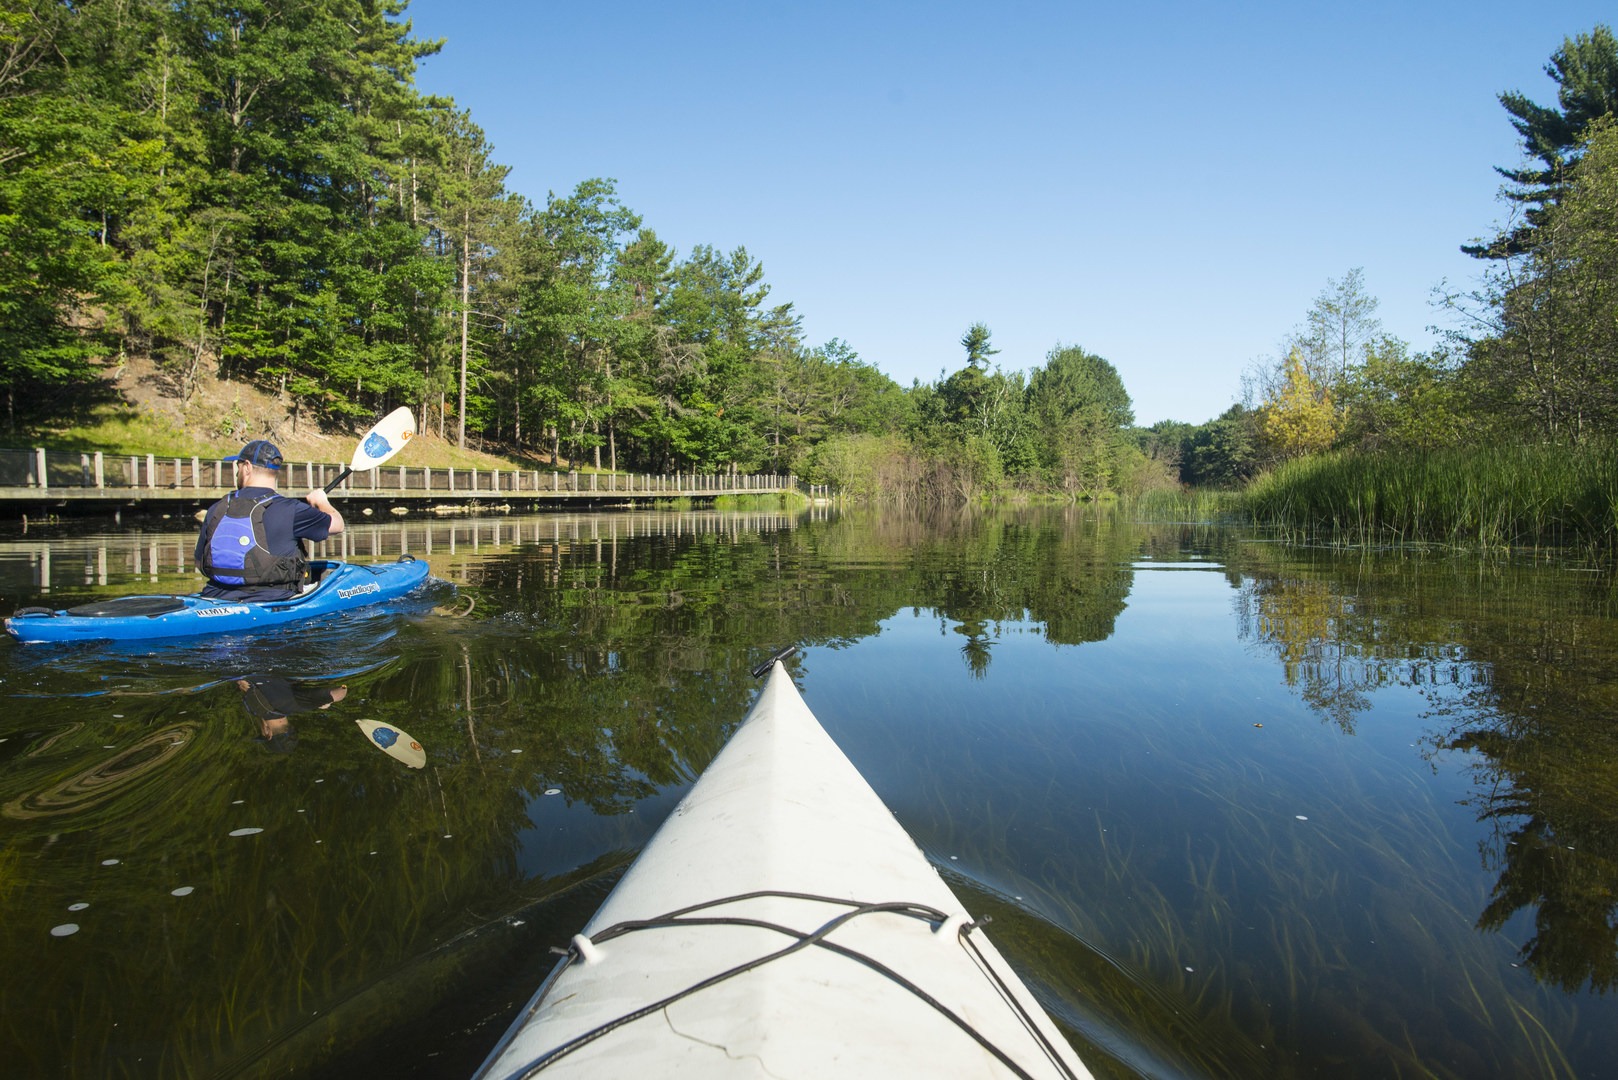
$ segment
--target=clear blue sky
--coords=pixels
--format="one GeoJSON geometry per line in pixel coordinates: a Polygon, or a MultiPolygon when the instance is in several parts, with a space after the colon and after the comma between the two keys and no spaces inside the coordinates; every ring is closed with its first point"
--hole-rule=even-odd
{"type": "Polygon", "coordinates": [[[422,91],[453,96],[487,132],[513,189],[539,204],[591,177],[616,178],[620,199],[683,256],[696,244],[745,248],[764,265],[772,303],[792,302],[811,345],[836,337],[905,386],[962,366],[961,335],[973,321],[989,325],[1002,370],[1029,370],[1056,344],[1078,344],[1115,364],[1135,404],[1137,422],[1209,420],[1239,397],[1242,370],[1275,353],[1329,280],[1360,266],[1386,330],[1425,350],[1445,317],[1430,304],[1435,285],[1474,283],[1479,266],[1457,249],[1504,218],[1494,166],[1519,163],[1519,144],[1496,94],[1512,89],[1554,106],[1555,85],[1542,69],[1564,38],[1616,20],[1610,5],[1570,0],[1225,3],[1158,0],[1124,3],[646,2],[412,0],[415,36],[447,42],[417,73],[422,91]]]}

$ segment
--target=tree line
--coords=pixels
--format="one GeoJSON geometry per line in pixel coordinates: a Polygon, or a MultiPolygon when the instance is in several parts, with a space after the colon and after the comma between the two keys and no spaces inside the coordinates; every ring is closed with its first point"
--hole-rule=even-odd
{"type": "Polygon", "coordinates": [[[353,422],[405,402],[448,439],[605,469],[791,472],[858,490],[875,475],[882,493],[962,497],[1005,482],[1100,492],[1115,483],[1128,456],[1129,399],[1110,364],[1079,349],[1059,348],[1028,378],[986,371],[988,328],[968,329],[964,367],[935,384],[902,388],[839,339],[808,345],[792,303],[774,303],[763,265],[744,248],[675,250],[620,199],[612,179],[592,178],[536,204],[511,191],[487,134],[451,99],[419,93],[414,72],[443,43],[412,38],[404,0],[0,0],[0,392],[12,437],[89,406],[104,372],[130,357],[151,357],[172,393],[188,401],[207,378],[246,380],[279,394],[296,425],[353,422]]]}
{"type": "Polygon", "coordinates": [[[1502,436],[1588,441],[1618,421],[1610,196],[1618,181],[1618,141],[1610,117],[1618,92],[1618,49],[1607,27],[1566,40],[1546,69],[1559,86],[1557,107],[1501,94],[1529,164],[1503,170],[1511,220],[1469,248],[1484,268],[1478,288],[1443,297],[1464,327],[1426,354],[1382,332],[1358,269],[1330,283],[1275,358],[1250,371],[1243,402],[1208,423],[1135,428],[1130,398],[1110,361],[1062,342],[1029,371],[1000,371],[988,326],[967,327],[957,370],[902,388],[840,339],[810,345],[793,304],[773,301],[763,265],[744,248],[674,250],[598,176],[536,204],[512,191],[485,131],[451,99],[419,93],[414,71],[443,44],[412,37],[404,0],[0,0],[0,395],[13,439],[91,405],[107,371],[131,357],[151,358],[174,395],[187,400],[211,377],[249,381],[281,395],[295,423],[351,423],[405,402],[446,438],[598,469],[791,472],[859,496],[964,500],[1010,490],[1080,497],[1176,485],[1234,485],[1283,460],[1329,448],[1420,449],[1502,436]]]}
{"type": "Polygon", "coordinates": [[[1498,168],[1507,220],[1462,250],[1480,260],[1479,280],[1469,289],[1439,288],[1435,303],[1452,321],[1437,347],[1424,353],[1383,332],[1359,268],[1328,282],[1299,326],[1286,337],[1276,358],[1255,364],[1246,377],[1242,402],[1204,425],[1164,422],[1141,434],[1143,444],[1177,462],[1180,479],[1196,485],[1237,486],[1280,463],[1328,451],[1399,454],[1508,443],[1559,444],[1579,450],[1610,440],[1618,430],[1618,128],[1618,40],[1606,25],[1566,39],[1544,68],[1557,87],[1557,105],[1544,106],[1516,91],[1498,97],[1522,143],[1521,164],[1498,168]]]}

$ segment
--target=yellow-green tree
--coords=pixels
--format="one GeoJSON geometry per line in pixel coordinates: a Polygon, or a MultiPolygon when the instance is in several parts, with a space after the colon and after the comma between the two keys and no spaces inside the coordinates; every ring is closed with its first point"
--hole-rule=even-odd
{"type": "Polygon", "coordinates": [[[1289,353],[1283,365],[1283,380],[1273,395],[1259,410],[1259,428],[1266,443],[1281,458],[1291,458],[1327,450],[1334,441],[1338,427],[1338,416],[1330,391],[1315,381],[1307,372],[1302,353],[1294,347],[1289,353]]]}

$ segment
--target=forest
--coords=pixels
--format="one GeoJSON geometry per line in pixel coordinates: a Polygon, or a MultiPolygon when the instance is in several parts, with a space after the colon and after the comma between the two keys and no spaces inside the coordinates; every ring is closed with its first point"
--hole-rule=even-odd
{"type": "Polygon", "coordinates": [[[674,250],[599,176],[537,204],[511,191],[485,131],[452,100],[418,92],[414,73],[443,43],[413,38],[405,0],[79,0],[0,0],[0,431],[15,446],[97,408],[108,372],[137,357],[152,363],[167,393],[185,402],[209,379],[245,381],[278,396],[295,423],[343,428],[404,403],[446,440],[553,465],[611,470],[791,473],[857,498],[970,501],[1008,493],[1081,499],[1192,486],[1236,488],[1289,462],[1329,454],[1423,453],[1508,438],[1584,450],[1606,438],[1618,417],[1618,294],[1613,237],[1618,234],[1618,44],[1606,26],[1566,39],[1545,68],[1559,88],[1554,107],[1509,92],[1499,97],[1524,149],[1523,164],[1501,169],[1509,221],[1470,249],[1480,268],[1477,287],[1442,299],[1461,329],[1426,354],[1381,331],[1359,269],[1329,282],[1275,356],[1251,364],[1240,404],[1208,422],[1136,428],[1129,394],[1109,360],[1061,341],[1029,372],[1000,370],[988,325],[962,327],[958,370],[902,387],[840,340],[807,343],[794,304],[774,298],[763,265],[744,248],[674,250]]]}

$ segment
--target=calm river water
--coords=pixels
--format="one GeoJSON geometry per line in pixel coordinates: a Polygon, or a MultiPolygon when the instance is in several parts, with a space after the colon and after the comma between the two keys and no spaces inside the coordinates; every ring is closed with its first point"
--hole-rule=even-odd
{"type": "MultiPolygon", "coordinates": [[[[1210,526],[1137,524],[1118,512],[1072,509],[925,518],[845,513],[632,513],[360,524],[326,555],[428,558],[435,580],[403,604],[290,634],[148,648],[0,646],[0,1055],[11,1076],[351,1075],[382,1066],[400,1075],[462,1077],[478,1064],[565,943],[743,716],[756,690],[747,670],[785,642],[803,647],[790,666],[816,714],[1023,972],[1099,1075],[1128,1077],[1599,1076],[1618,1058],[1618,837],[1618,641],[1614,575],[1568,557],[1490,561],[1432,553],[1305,550],[1210,526]],[[369,718],[401,728],[426,748],[419,771],[376,750],[355,722],[369,718]],[[266,711],[291,712],[297,743],[284,753],[255,738],[266,711]]],[[[190,524],[179,530],[98,534],[82,526],[0,537],[0,608],[193,587],[190,524]]]]}

